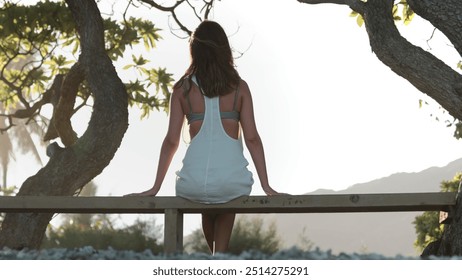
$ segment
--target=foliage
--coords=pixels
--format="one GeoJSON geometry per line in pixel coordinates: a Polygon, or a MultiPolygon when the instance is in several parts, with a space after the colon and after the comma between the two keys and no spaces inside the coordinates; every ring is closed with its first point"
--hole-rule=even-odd
{"type": "MultiPolygon", "coordinates": [[[[460,139],[462,138],[462,122],[456,118],[450,116],[446,110],[441,106],[438,106],[438,113],[432,113],[431,112],[430,117],[435,119],[434,120],[438,122],[443,121],[447,128],[452,127],[454,128],[453,137],[459,140],[460,139]]],[[[425,104],[425,106],[429,106],[429,103],[421,99],[419,99],[419,108],[423,108],[425,104]]]]}
{"type": "MultiPolygon", "coordinates": [[[[33,135],[40,136],[44,134],[43,128],[35,122],[32,122],[28,124],[23,120],[19,120],[14,127],[10,128],[7,132],[0,133],[0,173],[2,178],[0,182],[0,195],[2,192],[6,195],[11,195],[15,193],[15,189],[13,188],[13,193],[7,186],[9,185],[7,177],[11,160],[16,160],[17,151],[24,153],[28,153],[38,164],[42,164],[42,162],[39,153],[39,147],[45,147],[46,142],[42,142],[38,143],[33,139],[33,135]]],[[[0,127],[4,127],[6,124],[5,117],[0,116],[0,127]]],[[[4,112],[3,104],[0,103],[0,115],[4,112]]]]}
{"type": "Polygon", "coordinates": [[[94,218],[88,218],[88,215],[79,215],[82,221],[91,220],[90,225],[85,222],[79,223],[78,219],[74,220],[72,219],[63,225],[55,229],[50,226],[47,231],[46,236],[42,244],[42,249],[57,248],[65,248],[69,249],[87,246],[92,246],[93,248],[101,250],[111,248],[115,250],[131,250],[137,252],[141,252],[146,250],[150,250],[154,253],[159,253],[163,251],[163,247],[159,242],[158,238],[159,234],[159,228],[155,226],[154,221],[149,222],[137,220],[134,224],[124,228],[119,229],[115,229],[112,224],[107,215],[91,216],[94,218]]]}
{"type": "Polygon", "coordinates": [[[310,240],[308,235],[306,226],[304,226],[301,233],[300,233],[298,237],[298,241],[297,248],[298,248],[304,251],[311,251],[313,248],[315,244],[310,240]]]}
{"type": "Polygon", "coordinates": [[[417,239],[415,240],[414,244],[420,251],[427,247],[430,243],[439,239],[442,235],[444,226],[439,224],[439,213],[434,211],[430,212],[431,211],[426,211],[421,215],[416,217],[414,223],[417,235],[417,239]]]}
{"type": "MultiPolygon", "coordinates": [[[[401,0],[394,5],[392,11],[394,20],[397,21],[402,21],[406,25],[410,24],[410,23],[414,17],[415,14],[409,6],[406,0],[401,0]]],[[[356,18],[356,22],[359,27],[361,27],[364,23],[364,19],[362,15],[355,11],[351,11],[350,13],[350,17],[356,18]]]]}
{"type": "MultiPolygon", "coordinates": [[[[59,216],[62,218],[61,225],[55,229],[49,225],[46,236],[42,244],[42,248],[80,248],[86,246],[90,246],[99,250],[111,248],[117,250],[131,250],[139,252],[149,249],[154,253],[158,253],[163,251],[162,245],[158,242],[160,234],[160,227],[155,225],[155,220],[147,221],[136,220],[132,225],[122,228],[115,228],[114,225],[118,220],[111,220],[110,215],[104,214],[95,215],[89,214],[67,214],[59,216]]],[[[94,182],[90,182],[80,191],[80,195],[87,196],[94,196],[98,187],[94,182]]]]}
{"type": "MultiPolygon", "coordinates": [[[[17,190],[16,186],[7,187],[5,186],[1,186],[0,189],[0,196],[10,196],[14,194],[17,190]]],[[[0,226],[4,218],[5,213],[0,213],[0,226]]]]}
{"type": "MultiPolygon", "coordinates": [[[[70,11],[63,2],[42,1],[34,5],[27,6],[3,0],[0,10],[0,52],[0,100],[13,117],[33,119],[41,115],[42,106],[46,103],[52,103],[56,101],[45,95],[58,75],[66,75],[76,62],[80,48],[78,37],[70,11]],[[18,103],[22,104],[26,110],[22,110],[20,115],[16,110],[18,103]]],[[[143,111],[145,117],[153,109],[168,109],[169,91],[173,81],[172,76],[163,68],[156,69],[148,65],[148,61],[136,54],[139,49],[134,46],[142,43],[145,51],[149,51],[156,47],[156,42],[161,39],[160,31],[151,21],[132,17],[127,19],[124,14],[123,19],[115,19],[107,16],[104,20],[106,49],[109,56],[115,63],[131,56],[133,63],[121,70],[137,69],[138,77],[133,80],[125,81],[131,106],[138,105],[143,111]]],[[[80,101],[75,111],[85,106],[92,104],[89,89],[83,84],[79,87],[78,97],[80,101]]]]}
{"type": "MultiPolygon", "coordinates": [[[[0,165],[2,169],[4,181],[2,185],[6,185],[6,178],[9,160],[14,154],[12,142],[15,142],[17,147],[23,152],[31,151],[40,160],[36,155],[38,146],[34,144],[29,134],[34,133],[46,140],[57,138],[57,134],[47,132],[47,128],[52,127],[48,109],[44,109],[46,104],[58,105],[60,95],[52,90],[54,84],[61,77],[65,77],[77,62],[80,45],[73,18],[64,2],[39,1],[34,5],[25,5],[11,1],[0,1],[0,63],[0,131],[3,135],[0,140],[0,165]]],[[[116,19],[116,15],[108,16],[104,19],[105,41],[108,56],[116,62],[129,64],[119,71],[121,77],[129,77],[136,73],[136,79],[125,81],[130,106],[138,106],[142,111],[142,117],[147,117],[153,109],[167,111],[173,79],[164,67],[155,68],[137,52],[153,50],[161,37],[153,22],[140,18],[128,17],[124,14],[116,19]]],[[[73,114],[81,109],[93,105],[89,89],[84,82],[80,85],[73,114]]]]}
{"type": "Polygon", "coordinates": [[[0,196],[9,196],[13,195],[16,191],[17,190],[16,186],[11,186],[9,187],[4,187],[0,188],[0,196]]]}
{"type": "Polygon", "coordinates": [[[263,219],[257,217],[250,220],[243,218],[237,220],[235,228],[231,237],[230,253],[236,254],[248,250],[257,250],[266,254],[271,254],[276,252],[279,250],[280,240],[277,235],[277,231],[275,223],[271,223],[267,229],[264,228],[263,223],[263,219]]]}
{"type": "MultiPolygon", "coordinates": [[[[439,223],[439,213],[434,211],[426,211],[421,215],[416,217],[413,223],[415,226],[417,237],[414,243],[417,249],[423,250],[428,244],[441,238],[443,233],[444,225],[439,223]]],[[[457,192],[462,179],[462,173],[457,173],[452,180],[446,181],[441,182],[440,188],[442,192],[457,192]]]]}
{"type": "MultiPolygon", "coordinates": [[[[255,250],[265,254],[272,254],[276,252],[280,249],[280,239],[277,235],[277,229],[274,222],[267,227],[264,226],[263,219],[260,217],[255,217],[251,219],[241,215],[236,221],[233,230],[229,246],[228,252],[232,254],[238,255],[245,251],[255,250]]],[[[197,229],[190,235],[190,240],[185,243],[185,247],[189,249],[192,252],[202,252],[206,253],[210,252],[207,245],[201,229],[197,229]]]]}

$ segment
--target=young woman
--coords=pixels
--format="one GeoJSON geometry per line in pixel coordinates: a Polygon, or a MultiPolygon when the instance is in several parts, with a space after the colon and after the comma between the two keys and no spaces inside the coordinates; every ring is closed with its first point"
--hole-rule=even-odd
{"type": "MultiPolygon", "coordinates": [[[[184,118],[188,119],[191,142],[184,157],[182,170],[177,171],[176,192],[178,196],[202,203],[224,203],[241,196],[249,195],[253,182],[252,173],[247,169],[248,161],[244,158],[240,130],[242,129],[246,145],[250,153],[263,189],[267,195],[278,195],[270,186],[268,179],[263,146],[255,124],[252,100],[248,85],[240,77],[234,66],[231,48],[224,30],[218,23],[211,21],[204,21],[196,29],[190,42],[191,63],[184,76],[175,84],[171,99],[168,131],[161,148],[156,178],[152,189],[133,195],[154,196],[158,193],[168,168],[179,144],[184,118]]],[[[236,213],[212,214],[202,214],[202,227],[208,245],[212,253],[227,251],[236,213]]]]}

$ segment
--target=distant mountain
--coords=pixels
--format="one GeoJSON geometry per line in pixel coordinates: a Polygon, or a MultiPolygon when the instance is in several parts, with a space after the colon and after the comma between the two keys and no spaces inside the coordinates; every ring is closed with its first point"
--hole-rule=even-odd
{"type": "MultiPolygon", "coordinates": [[[[274,214],[261,216],[267,221],[275,221],[280,235],[287,248],[297,244],[304,238],[309,240],[322,250],[332,250],[334,254],[342,252],[349,253],[378,253],[387,256],[394,256],[399,254],[405,256],[415,256],[421,254],[412,246],[416,236],[413,222],[415,217],[423,212],[400,212],[396,213],[341,213],[303,214],[274,214]]],[[[321,189],[308,194],[323,194],[380,193],[436,192],[440,190],[440,183],[444,180],[451,180],[457,172],[462,172],[462,159],[458,159],[443,167],[432,167],[416,173],[397,173],[390,176],[364,183],[354,185],[342,191],[336,191],[321,189]]]]}

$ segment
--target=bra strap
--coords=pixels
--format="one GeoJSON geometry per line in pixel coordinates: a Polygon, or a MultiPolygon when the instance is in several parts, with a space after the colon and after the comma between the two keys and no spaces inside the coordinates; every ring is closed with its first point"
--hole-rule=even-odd
{"type": "Polygon", "coordinates": [[[238,83],[235,93],[233,107],[233,111],[237,111],[237,104],[238,98],[239,88],[239,84],[241,83],[238,83]]]}
{"type": "Polygon", "coordinates": [[[185,76],[185,81],[183,83],[183,87],[186,97],[187,102],[189,106],[189,114],[193,113],[192,112],[192,106],[189,94],[190,94],[190,91],[186,92],[187,90],[187,85],[186,80],[189,83],[193,82],[187,78],[190,76],[186,77],[185,76]]]}

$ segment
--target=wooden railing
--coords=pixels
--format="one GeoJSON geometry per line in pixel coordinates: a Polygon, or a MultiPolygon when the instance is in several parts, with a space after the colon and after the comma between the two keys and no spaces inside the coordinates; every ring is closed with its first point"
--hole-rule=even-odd
{"type": "Polygon", "coordinates": [[[164,213],[164,247],[166,253],[181,252],[183,248],[183,213],[225,212],[246,213],[324,213],[347,212],[391,212],[414,211],[443,211],[449,214],[456,204],[457,193],[440,193],[400,193],[309,195],[253,196],[239,198],[225,204],[200,204],[178,197],[75,197],[53,196],[0,196],[0,212],[11,212],[22,213],[33,212],[38,213],[42,212],[55,213],[164,213]]]}

